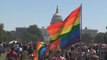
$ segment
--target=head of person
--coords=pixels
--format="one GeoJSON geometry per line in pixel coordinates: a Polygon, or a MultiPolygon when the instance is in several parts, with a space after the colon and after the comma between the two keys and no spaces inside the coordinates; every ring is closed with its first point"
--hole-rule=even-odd
{"type": "Polygon", "coordinates": [[[16,49],[13,47],[11,47],[11,50],[14,51],[16,49]]]}
{"type": "Polygon", "coordinates": [[[55,51],[55,56],[60,57],[62,53],[60,49],[59,49],[55,51]]]}
{"type": "Polygon", "coordinates": [[[99,57],[100,56],[94,55],[93,55],[91,59],[94,60],[100,60],[99,57]]]}

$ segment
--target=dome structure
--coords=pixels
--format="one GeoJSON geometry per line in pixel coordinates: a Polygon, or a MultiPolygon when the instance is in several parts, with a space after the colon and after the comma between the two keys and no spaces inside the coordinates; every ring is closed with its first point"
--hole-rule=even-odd
{"type": "Polygon", "coordinates": [[[62,17],[59,12],[58,7],[57,5],[56,11],[52,18],[50,25],[56,23],[60,21],[62,21],[62,17]]]}

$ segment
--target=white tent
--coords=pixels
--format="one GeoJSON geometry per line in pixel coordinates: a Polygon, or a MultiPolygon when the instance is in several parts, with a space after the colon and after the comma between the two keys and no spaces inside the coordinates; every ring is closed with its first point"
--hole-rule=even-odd
{"type": "Polygon", "coordinates": [[[9,44],[13,43],[13,42],[17,43],[17,41],[13,40],[14,41],[10,41],[9,44]]]}

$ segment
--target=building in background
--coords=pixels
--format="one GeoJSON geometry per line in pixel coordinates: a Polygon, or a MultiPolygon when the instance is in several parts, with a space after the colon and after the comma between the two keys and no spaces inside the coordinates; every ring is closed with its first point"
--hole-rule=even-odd
{"type": "Polygon", "coordinates": [[[88,29],[86,26],[85,29],[82,29],[82,34],[90,34],[93,38],[98,34],[98,30],[96,29],[88,29]]]}
{"type": "Polygon", "coordinates": [[[16,31],[17,36],[21,36],[25,33],[27,32],[27,27],[18,27],[17,26],[16,31]]]}
{"type": "Polygon", "coordinates": [[[57,6],[55,14],[54,14],[50,23],[50,25],[56,23],[60,21],[62,21],[62,17],[59,12],[58,6],[57,6]]]}
{"type": "Polygon", "coordinates": [[[49,42],[49,35],[47,29],[48,28],[43,27],[42,28],[38,28],[41,30],[43,38],[44,38],[46,44],[50,43],[49,42]]]}

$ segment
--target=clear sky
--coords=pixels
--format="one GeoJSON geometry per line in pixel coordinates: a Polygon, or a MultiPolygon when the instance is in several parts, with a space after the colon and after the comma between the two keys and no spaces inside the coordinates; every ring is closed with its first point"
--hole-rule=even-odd
{"type": "Polygon", "coordinates": [[[103,32],[107,31],[105,28],[107,25],[107,0],[0,0],[0,23],[4,23],[4,29],[9,31],[14,30],[15,30],[16,27],[29,27],[29,25],[37,24],[40,29],[42,26],[46,27],[50,25],[50,20],[51,22],[52,17],[56,10],[56,6],[58,5],[59,7],[59,11],[62,16],[63,20],[76,8],[80,6],[82,2],[83,7],[82,10],[82,28],[88,27],[90,29],[97,29],[100,31],[98,32],[103,32]]]}

